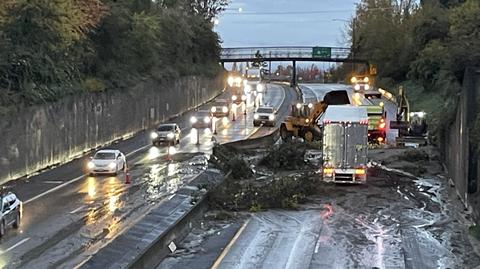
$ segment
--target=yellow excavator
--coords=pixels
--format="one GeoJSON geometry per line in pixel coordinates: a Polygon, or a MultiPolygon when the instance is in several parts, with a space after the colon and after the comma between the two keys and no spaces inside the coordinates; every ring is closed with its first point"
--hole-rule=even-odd
{"type": "Polygon", "coordinates": [[[341,90],[339,91],[332,91],[327,93],[324,97],[323,101],[305,104],[303,103],[299,103],[292,105],[291,114],[280,126],[280,135],[283,141],[289,141],[294,137],[301,138],[309,142],[316,141],[321,139],[321,130],[317,124],[317,120],[326,110],[329,105],[337,105],[350,104],[348,95],[346,91],[341,90]]]}

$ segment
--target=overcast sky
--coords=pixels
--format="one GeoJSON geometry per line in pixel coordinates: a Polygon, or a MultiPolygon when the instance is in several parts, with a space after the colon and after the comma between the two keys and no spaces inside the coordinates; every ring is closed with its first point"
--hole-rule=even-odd
{"type": "Polygon", "coordinates": [[[312,46],[347,46],[345,36],[346,22],[338,20],[349,20],[354,13],[356,0],[233,0],[227,11],[219,19],[219,23],[216,27],[223,41],[222,47],[259,46],[291,45],[312,46]],[[240,7],[243,12],[237,12],[240,7]]]}

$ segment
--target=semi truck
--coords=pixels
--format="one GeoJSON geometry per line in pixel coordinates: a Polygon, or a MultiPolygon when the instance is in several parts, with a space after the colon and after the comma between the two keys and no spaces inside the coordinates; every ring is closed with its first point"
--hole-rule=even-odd
{"type": "Polygon", "coordinates": [[[330,105],[317,122],[322,131],[323,139],[322,176],[324,181],[338,183],[354,183],[361,184],[366,182],[367,178],[368,125],[367,109],[364,107],[345,105],[330,105]]]}

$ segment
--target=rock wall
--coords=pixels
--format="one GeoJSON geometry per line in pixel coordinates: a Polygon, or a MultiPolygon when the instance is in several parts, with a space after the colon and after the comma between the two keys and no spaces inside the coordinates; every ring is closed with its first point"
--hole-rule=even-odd
{"type": "Polygon", "coordinates": [[[153,126],[169,118],[182,113],[199,105],[211,99],[221,92],[223,88],[223,80],[221,76],[215,79],[199,77],[183,77],[170,86],[161,86],[150,83],[145,83],[127,91],[122,91],[99,93],[92,93],[69,97],[57,102],[27,108],[14,115],[5,116],[0,118],[0,183],[30,174],[52,165],[66,162],[92,149],[153,126]]]}

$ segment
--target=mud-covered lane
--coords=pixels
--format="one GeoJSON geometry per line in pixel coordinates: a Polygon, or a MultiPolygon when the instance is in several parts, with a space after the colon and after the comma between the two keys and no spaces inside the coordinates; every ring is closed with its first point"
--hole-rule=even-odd
{"type": "MultiPolygon", "coordinates": [[[[246,225],[237,238],[229,239],[223,244],[231,246],[216,260],[217,268],[387,268],[477,268],[480,264],[480,256],[475,250],[478,246],[468,233],[469,218],[443,173],[434,149],[428,148],[423,152],[401,149],[391,149],[371,150],[370,155],[372,162],[367,185],[339,185],[319,183],[318,191],[296,211],[272,210],[251,214],[246,225]]],[[[182,268],[182,257],[175,257],[167,260],[160,268],[182,268]]]]}

